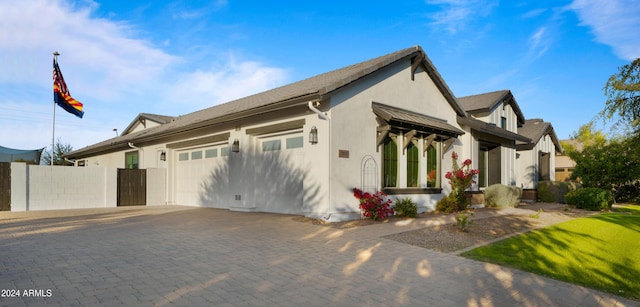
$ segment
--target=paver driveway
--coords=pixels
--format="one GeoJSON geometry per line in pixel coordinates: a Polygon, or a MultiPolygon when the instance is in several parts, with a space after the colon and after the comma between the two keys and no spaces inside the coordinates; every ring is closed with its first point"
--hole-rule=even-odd
{"type": "Polygon", "coordinates": [[[224,210],[170,206],[157,207],[118,208],[46,212],[0,213],[0,288],[5,296],[0,298],[0,305],[123,306],[245,306],[249,305],[270,306],[386,306],[390,305],[447,306],[638,306],[636,302],[523,272],[437,252],[380,238],[384,235],[420,227],[415,221],[407,225],[389,223],[343,230],[297,222],[292,216],[260,213],[240,213],[224,210]],[[20,291],[20,297],[5,297],[14,293],[11,289],[20,291]]]}

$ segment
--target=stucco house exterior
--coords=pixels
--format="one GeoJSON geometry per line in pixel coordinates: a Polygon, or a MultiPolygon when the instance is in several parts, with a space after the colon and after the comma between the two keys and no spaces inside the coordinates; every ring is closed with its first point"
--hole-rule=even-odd
{"type": "Polygon", "coordinates": [[[556,180],[556,176],[555,172],[556,168],[556,154],[561,154],[563,151],[552,124],[541,119],[530,119],[525,121],[525,124],[519,128],[519,133],[531,139],[531,142],[524,142],[518,143],[516,147],[518,156],[517,171],[519,175],[516,182],[518,186],[524,189],[536,189],[539,181],[552,181],[556,180]]]}
{"type": "Polygon", "coordinates": [[[95,165],[123,168],[161,168],[167,171],[167,203],[239,210],[300,214],[335,221],[359,217],[358,203],[352,194],[352,188],[357,187],[368,191],[383,190],[395,197],[409,196],[419,203],[422,211],[434,209],[437,201],[448,192],[443,182],[442,167],[451,165],[450,151],[462,151],[464,132],[456,120],[468,116],[422,49],[416,46],[254,95],[174,118],[168,123],[139,130],[132,128],[122,135],[70,153],[65,157],[87,167],[95,165]]]}
{"type": "Polygon", "coordinates": [[[140,114],[120,136],[68,153],[65,158],[74,160],[77,166],[94,166],[164,170],[166,184],[165,203],[246,211],[270,212],[303,215],[333,222],[361,217],[357,202],[351,190],[356,187],[366,191],[382,190],[394,198],[409,197],[417,203],[420,211],[434,210],[437,201],[451,191],[443,175],[450,169],[452,150],[462,158],[472,157],[477,168],[476,158],[484,158],[484,168],[492,165],[488,144],[499,146],[499,182],[515,185],[518,177],[516,173],[516,142],[530,142],[529,138],[517,134],[517,126],[525,121],[510,92],[504,97],[492,97],[500,107],[479,111],[459,103],[422,48],[415,46],[247,97],[177,117],[140,114]],[[498,129],[493,125],[496,114],[506,114],[508,129],[498,129]]]}
{"type": "Polygon", "coordinates": [[[513,186],[517,184],[516,159],[516,146],[517,142],[530,143],[531,139],[518,133],[519,128],[525,123],[525,118],[510,90],[502,90],[493,92],[457,98],[460,104],[470,116],[466,118],[460,118],[459,121],[467,126],[472,137],[471,143],[469,143],[471,154],[480,172],[477,182],[480,189],[496,183],[513,186]]]}

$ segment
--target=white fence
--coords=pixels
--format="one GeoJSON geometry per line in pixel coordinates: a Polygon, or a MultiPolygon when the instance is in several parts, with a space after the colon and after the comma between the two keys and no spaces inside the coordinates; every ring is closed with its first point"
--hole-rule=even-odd
{"type": "MultiPolygon", "coordinates": [[[[23,163],[11,163],[11,211],[23,211],[92,208],[117,207],[117,168],[93,167],[41,166],[28,165],[23,163]]],[[[166,181],[159,178],[166,178],[166,169],[153,169],[154,180],[147,180],[147,205],[154,205],[166,204],[166,181]]]]}

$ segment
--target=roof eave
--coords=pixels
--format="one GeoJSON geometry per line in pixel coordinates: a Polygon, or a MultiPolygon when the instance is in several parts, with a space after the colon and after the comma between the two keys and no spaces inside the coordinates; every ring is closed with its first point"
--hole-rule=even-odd
{"type": "Polygon", "coordinates": [[[166,141],[187,133],[223,123],[241,120],[248,117],[267,112],[271,112],[299,106],[299,105],[308,103],[308,101],[316,101],[321,100],[325,97],[316,93],[310,93],[300,96],[294,97],[267,105],[218,117],[188,125],[178,127],[174,129],[170,129],[164,130],[162,125],[132,134],[124,135],[105,141],[106,144],[99,145],[100,143],[85,149],[81,149],[68,153],[64,157],[71,159],[79,159],[100,154],[106,154],[116,152],[130,148],[128,144],[133,143],[137,146],[144,146],[162,143],[166,141]],[[146,134],[150,132],[150,135],[139,137],[140,134],[146,134]]]}

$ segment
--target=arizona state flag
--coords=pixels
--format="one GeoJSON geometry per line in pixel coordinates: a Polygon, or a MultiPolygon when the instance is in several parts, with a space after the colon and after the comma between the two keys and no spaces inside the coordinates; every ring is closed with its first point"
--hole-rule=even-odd
{"type": "Polygon", "coordinates": [[[54,102],[68,112],[75,115],[80,118],[82,118],[84,114],[83,109],[83,104],[71,97],[71,96],[64,80],[62,74],[55,58],[54,57],[53,66],[53,75],[54,97],[54,102]]]}

